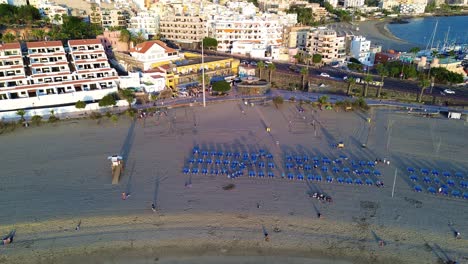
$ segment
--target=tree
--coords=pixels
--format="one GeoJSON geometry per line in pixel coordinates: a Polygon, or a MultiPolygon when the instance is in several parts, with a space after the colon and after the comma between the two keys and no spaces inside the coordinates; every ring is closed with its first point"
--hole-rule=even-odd
{"type": "Polygon", "coordinates": [[[322,59],[322,55],[320,54],[313,54],[312,58],[312,62],[315,64],[317,64],[321,63],[322,59]]]}
{"type": "Polygon", "coordinates": [[[318,102],[321,104],[326,104],[328,100],[328,96],[324,95],[318,98],[318,102]]]}
{"type": "Polygon", "coordinates": [[[378,64],[376,67],[376,69],[381,78],[380,84],[377,90],[376,97],[379,98],[380,98],[382,89],[384,84],[384,79],[389,73],[386,67],[382,64],[378,64]]]}
{"type": "Polygon", "coordinates": [[[216,50],[218,45],[218,41],[216,39],[208,37],[205,37],[202,41],[204,48],[208,48],[210,50],[214,49],[215,50],[216,50]]]}
{"type": "Polygon", "coordinates": [[[302,67],[304,68],[301,68],[300,73],[302,76],[302,89],[305,90],[306,88],[306,82],[308,78],[309,72],[309,71],[306,67],[302,67]]]}
{"type": "Polygon", "coordinates": [[[37,126],[41,125],[42,121],[42,116],[38,115],[34,115],[31,119],[32,124],[36,125],[37,126]]]}
{"type": "Polygon", "coordinates": [[[231,88],[229,83],[225,81],[220,81],[213,83],[213,84],[211,89],[219,94],[223,94],[230,90],[231,88]]]}
{"type": "Polygon", "coordinates": [[[132,34],[132,42],[137,45],[138,44],[142,43],[146,41],[146,39],[142,31],[139,31],[134,37],[132,34]]]}
{"type": "Polygon", "coordinates": [[[25,118],[24,117],[26,113],[26,111],[22,109],[21,109],[17,111],[16,110],[16,115],[19,115],[20,116],[20,120],[21,122],[25,121],[25,118]]]}
{"type": "Polygon", "coordinates": [[[414,47],[409,50],[410,53],[414,53],[414,54],[419,52],[421,49],[418,47],[414,47]]]}
{"type": "Polygon", "coordinates": [[[417,102],[421,102],[422,101],[422,97],[425,90],[429,87],[430,83],[430,81],[424,76],[420,76],[419,82],[418,85],[420,88],[420,93],[418,95],[417,102]]]}
{"type": "Polygon", "coordinates": [[[349,77],[346,81],[348,84],[347,91],[347,95],[350,95],[351,91],[351,87],[356,83],[356,81],[353,77],[349,77]]]}
{"type": "Polygon", "coordinates": [[[274,63],[270,63],[269,65],[268,63],[269,77],[269,81],[271,84],[273,72],[276,70],[276,65],[274,63]]]}
{"type": "Polygon", "coordinates": [[[366,75],[364,78],[365,86],[363,92],[363,97],[367,97],[368,91],[368,89],[369,83],[373,81],[372,77],[370,75],[366,75]]]}
{"type": "Polygon", "coordinates": [[[78,109],[84,109],[86,107],[86,103],[83,101],[80,100],[76,102],[75,107],[78,109]]]}
{"type": "Polygon", "coordinates": [[[279,105],[283,104],[284,100],[282,96],[276,96],[273,98],[273,102],[278,108],[278,104],[279,105]]]}
{"type": "Polygon", "coordinates": [[[122,29],[120,30],[119,41],[123,42],[127,44],[127,47],[129,47],[132,40],[132,36],[130,31],[126,29],[122,29]]]}
{"type": "Polygon", "coordinates": [[[115,98],[116,97],[115,93],[111,93],[106,95],[99,101],[99,106],[102,107],[113,106],[117,104],[117,102],[115,98]]]}
{"type": "Polygon", "coordinates": [[[259,71],[259,78],[262,79],[262,73],[265,68],[265,63],[263,61],[259,61],[257,64],[257,67],[259,71]]]}
{"type": "Polygon", "coordinates": [[[32,29],[31,34],[34,38],[36,40],[43,41],[47,35],[45,31],[41,29],[32,29]]]}
{"type": "Polygon", "coordinates": [[[6,43],[11,43],[16,41],[17,39],[15,35],[10,32],[7,33],[2,36],[2,41],[6,43]]]}
{"type": "Polygon", "coordinates": [[[301,62],[303,57],[302,53],[298,53],[293,56],[295,60],[295,64],[299,63],[301,62]]]}
{"type": "Polygon", "coordinates": [[[135,98],[135,94],[133,90],[127,89],[123,89],[119,91],[119,95],[124,99],[127,101],[129,108],[130,109],[133,102],[135,98]]]}

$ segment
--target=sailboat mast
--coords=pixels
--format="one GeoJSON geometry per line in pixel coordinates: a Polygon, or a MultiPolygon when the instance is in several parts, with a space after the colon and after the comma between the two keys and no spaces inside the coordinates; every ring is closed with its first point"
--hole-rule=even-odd
{"type": "Polygon", "coordinates": [[[436,23],[433,33],[432,39],[431,42],[431,50],[432,50],[435,37],[437,29],[438,24],[438,20],[437,19],[436,23]]]}

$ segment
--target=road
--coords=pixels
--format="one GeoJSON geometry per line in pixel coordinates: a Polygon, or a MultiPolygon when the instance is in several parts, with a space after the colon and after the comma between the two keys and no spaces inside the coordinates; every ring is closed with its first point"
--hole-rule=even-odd
{"type": "MultiPolygon", "coordinates": [[[[323,72],[327,73],[334,79],[338,81],[344,81],[342,77],[346,76],[356,78],[361,78],[365,75],[354,72],[350,72],[337,68],[330,67],[314,68],[310,67],[309,70],[309,76],[319,79],[327,79],[327,77],[318,76],[323,72]]],[[[432,93],[433,96],[440,98],[463,100],[468,101],[468,89],[450,87],[439,84],[435,84],[432,93]],[[453,95],[444,95],[440,93],[447,88],[453,89],[457,93],[453,95]]],[[[384,80],[383,89],[401,91],[405,92],[418,93],[419,91],[418,83],[416,81],[404,80],[389,77],[384,80]]],[[[258,60],[249,58],[246,56],[229,54],[210,51],[205,51],[205,54],[226,57],[233,57],[241,60],[254,61],[258,61],[258,60]]],[[[299,75],[299,73],[293,73],[288,67],[294,64],[279,62],[275,62],[276,70],[282,72],[287,72],[299,75]]],[[[375,75],[371,75],[375,81],[380,81],[380,77],[375,75]]],[[[426,89],[425,94],[430,95],[430,89],[426,89]]],[[[305,67],[305,65],[296,64],[300,67],[305,67]]],[[[189,50],[192,52],[199,52],[196,50],[189,50]]]]}

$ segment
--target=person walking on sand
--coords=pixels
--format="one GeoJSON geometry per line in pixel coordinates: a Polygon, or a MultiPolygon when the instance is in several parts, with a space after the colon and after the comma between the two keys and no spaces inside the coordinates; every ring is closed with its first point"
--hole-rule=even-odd
{"type": "Polygon", "coordinates": [[[154,203],[152,203],[151,207],[153,212],[156,212],[156,208],[154,203]]]}

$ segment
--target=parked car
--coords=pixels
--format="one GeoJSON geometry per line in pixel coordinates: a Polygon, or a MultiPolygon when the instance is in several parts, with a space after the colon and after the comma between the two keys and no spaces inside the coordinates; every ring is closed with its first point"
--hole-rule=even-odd
{"type": "Polygon", "coordinates": [[[320,76],[330,78],[330,75],[327,73],[322,72],[321,74],[320,72],[320,76]]]}
{"type": "Polygon", "coordinates": [[[251,60],[250,65],[255,66],[257,66],[257,62],[256,61],[252,61],[251,60]]]}
{"type": "Polygon", "coordinates": [[[454,91],[450,89],[446,89],[445,88],[444,93],[449,94],[455,94],[455,91],[454,91]]]}

